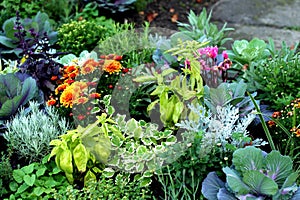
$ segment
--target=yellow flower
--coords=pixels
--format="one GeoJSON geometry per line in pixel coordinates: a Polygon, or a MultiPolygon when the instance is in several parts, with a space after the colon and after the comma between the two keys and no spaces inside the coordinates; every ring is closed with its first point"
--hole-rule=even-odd
{"type": "Polygon", "coordinates": [[[63,106],[72,108],[73,104],[73,100],[77,99],[80,95],[81,91],[80,88],[74,86],[76,85],[73,84],[67,87],[66,88],[62,93],[60,97],[60,102],[63,106]]]}
{"type": "Polygon", "coordinates": [[[72,108],[73,104],[73,101],[74,97],[72,88],[71,86],[67,88],[62,92],[62,93],[60,97],[60,102],[63,106],[72,108]]]}
{"type": "Polygon", "coordinates": [[[109,73],[110,74],[114,73],[119,72],[121,71],[122,67],[121,63],[118,61],[113,60],[109,60],[105,62],[103,68],[104,71],[109,73]]]}

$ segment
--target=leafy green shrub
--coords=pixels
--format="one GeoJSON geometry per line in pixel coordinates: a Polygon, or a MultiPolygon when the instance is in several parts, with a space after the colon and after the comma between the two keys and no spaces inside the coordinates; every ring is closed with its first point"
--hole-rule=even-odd
{"type": "Polygon", "coordinates": [[[186,103],[197,102],[203,95],[204,91],[202,78],[200,72],[201,64],[195,56],[195,52],[206,44],[195,41],[190,41],[180,42],[179,40],[179,44],[167,52],[171,52],[173,56],[177,56],[179,63],[188,60],[190,64],[183,66],[179,72],[169,66],[165,66],[157,71],[153,68],[150,70],[145,69],[145,72],[135,78],[134,81],[148,84],[149,82],[157,84],[157,86],[151,94],[153,96],[153,100],[147,108],[147,111],[155,111],[157,107],[155,106],[159,106],[160,118],[165,127],[172,128],[178,122],[180,118],[185,118],[187,115],[187,110],[186,103]]]}
{"type": "Polygon", "coordinates": [[[40,105],[35,102],[29,102],[29,106],[27,110],[23,108],[19,111],[18,115],[6,124],[7,130],[4,135],[4,138],[8,141],[8,145],[12,147],[15,152],[21,157],[23,157],[31,162],[32,161],[39,161],[43,157],[49,153],[51,149],[49,145],[50,141],[56,138],[61,134],[65,132],[68,128],[68,124],[65,120],[60,118],[56,113],[55,108],[49,107],[45,107],[45,110],[40,109],[40,105]]]}
{"type": "Polygon", "coordinates": [[[58,43],[60,46],[62,51],[72,53],[78,55],[84,50],[92,51],[97,45],[97,43],[103,40],[109,36],[112,32],[110,27],[113,26],[114,21],[105,19],[105,17],[103,17],[98,20],[91,20],[73,21],[69,23],[64,24],[58,28],[58,43]]]}
{"type": "Polygon", "coordinates": [[[136,2],[134,4],[135,8],[138,12],[143,11],[145,10],[148,4],[153,2],[153,0],[136,0],[136,2]]]}
{"type": "Polygon", "coordinates": [[[128,54],[128,53],[136,51],[141,51],[146,48],[151,47],[151,45],[148,39],[149,35],[149,28],[150,24],[149,23],[145,23],[141,31],[135,30],[134,28],[134,24],[132,23],[124,23],[122,24],[118,23],[114,23],[113,25],[108,28],[111,32],[110,37],[107,38],[99,43],[98,47],[100,54],[107,55],[111,54],[122,55],[128,54]]]}
{"type": "Polygon", "coordinates": [[[283,43],[282,47],[279,52],[274,52],[270,50],[272,56],[268,59],[264,59],[255,65],[250,65],[248,70],[245,73],[245,77],[248,83],[249,90],[253,91],[257,91],[258,95],[257,96],[258,99],[264,101],[264,103],[268,105],[270,109],[279,110],[286,105],[292,100],[300,95],[300,88],[297,86],[300,81],[300,74],[298,73],[300,69],[299,61],[300,57],[300,53],[294,52],[296,51],[290,49],[283,43]]]}
{"type": "Polygon", "coordinates": [[[53,198],[53,193],[57,190],[61,190],[65,191],[66,187],[69,185],[61,170],[57,168],[54,162],[47,163],[48,155],[42,159],[41,163],[35,162],[18,169],[13,170],[12,176],[13,180],[9,184],[8,192],[7,197],[9,194],[9,199],[20,199],[29,200],[33,199],[36,200],[41,198],[45,199],[49,199],[53,198]]]}
{"type": "Polygon", "coordinates": [[[151,199],[151,192],[149,187],[140,187],[140,181],[135,179],[131,179],[130,174],[126,173],[120,173],[114,178],[106,178],[103,176],[97,181],[91,181],[87,182],[86,186],[80,190],[74,188],[74,187],[70,186],[63,190],[58,191],[52,195],[58,200],[75,199],[81,200],[92,199],[115,199],[130,200],[151,199]]]}
{"type": "Polygon", "coordinates": [[[226,175],[226,183],[219,179],[215,172],[210,172],[202,184],[202,193],[208,200],[217,199],[286,199],[295,200],[300,198],[300,188],[297,186],[296,181],[298,177],[298,172],[293,172],[293,163],[290,157],[281,155],[278,151],[273,150],[268,154],[257,148],[253,147],[248,147],[236,150],[233,154],[232,167],[224,167],[223,171],[226,175]]]}
{"type": "Polygon", "coordinates": [[[178,146],[177,152],[175,148],[177,139],[173,134],[173,131],[169,130],[161,130],[160,132],[158,125],[154,123],[147,123],[142,120],[137,121],[133,118],[126,121],[125,116],[117,114],[114,118],[116,124],[114,128],[122,132],[124,139],[117,135],[112,135],[110,136],[112,144],[112,153],[107,164],[109,170],[113,173],[116,171],[123,171],[135,174],[135,179],[141,180],[141,186],[146,186],[150,184],[152,180],[151,178],[156,170],[160,168],[162,164],[172,162],[177,155],[169,156],[173,153],[180,153],[182,147],[178,146]]]}
{"type": "Polygon", "coordinates": [[[14,16],[15,16],[15,12],[18,10],[20,12],[20,16],[24,18],[30,18],[32,17],[41,10],[41,7],[43,3],[39,3],[43,1],[33,0],[29,1],[23,0],[3,0],[0,4],[0,24],[2,25],[5,21],[14,16]]]}
{"type": "Polygon", "coordinates": [[[220,31],[216,25],[210,22],[212,12],[210,12],[208,16],[205,8],[203,8],[202,12],[198,15],[196,15],[191,9],[189,14],[188,15],[188,19],[189,23],[186,23],[178,22],[179,32],[172,36],[178,38],[183,38],[191,40],[195,40],[199,42],[204,42],[209,41],[209,45],[211,46],[215,46],[222,47],[222,46],[226,41],[230,40],[230,38],[226,38],[226,32],[233,30],[232,28],[226,28],[227,24],[225,23],[220,31]]]}
{"type": "Polygon", "coordinates": [[[108,132],[112,132],[113,135],[118,135],[118,138],[123,138],[120,132],[116,129],[112,128],[111,124],[116,123],[109,117],[104,113],[96,119],[98,119],[95,123],[87,125],[86,127],[81,127],[80,125],[74,130],[69,131],[65,134],[61,135],[61,139],[56,139],[51,141],[50,144],[54,146],[49,159],[54,155],[56,164],[61,170],[65,172],[66,177],[71,184],[83,182],[86,183],[91,180],[97,180],[96,175],[100,173],[103,170],[104,166],[107,162],[111,152],[111,143],[108,136],[108,132]]]}

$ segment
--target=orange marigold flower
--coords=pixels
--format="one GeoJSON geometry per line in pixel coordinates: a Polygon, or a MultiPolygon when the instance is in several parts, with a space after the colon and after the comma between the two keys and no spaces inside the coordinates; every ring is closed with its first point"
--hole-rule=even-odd
{"type": "Polygon", "coordinates": [[[69,73],[73,73],[71,72],[77,71],[77,67],[72,65],[73,66],[66,66],[64,70],[64,72],[68,74],[69,73]]]}
{"type": "Polygon", "coordinates": [[[47,101],[47,105],[50,106],[52,106],[56,104],[56,100],[55,99],[51,99],[47,101]]]}
{"type": "Polygon", "coordinates": [[[81,97],[77,98],[74,102],[76,104],[85,104],[88,100],[88,98],[86,97],[81,97]]]}
{"type": "Polygon", "coordinates": [[[121,71],[122,67],[121,63],[118,61],[112,60],[107,61],[104,65],[103,68],[104,71],[109,73],[110,74],[114,73],[119,72],[121,71]]]}
{"type": "Polygon", "coordinates": [[[60,102],[63,106],[72,108],[73,104],[73,100],[77,98],[78,98],[78,93],[74,92],[74,87],[75,86],[71,85],[67,87],[62,93],[60,97],[60,102]]]}
{"type": "Polygon", "coordinates": [[[65,83],[60,85],[55,89],[55,93],[57,96],[58,93],[65,90],[68,85],[69,87],[69,84],[67,83],[65,83]]]}
{"type": "Polygon", "coordinates": [[[88,96],[91,98],[97,99],[101,97],[102,96],[98,93],[92,93],[88,96]]]}

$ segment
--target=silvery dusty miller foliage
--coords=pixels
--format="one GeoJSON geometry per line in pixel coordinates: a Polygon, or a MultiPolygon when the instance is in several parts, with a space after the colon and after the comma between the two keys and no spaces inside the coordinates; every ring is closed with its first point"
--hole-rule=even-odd
{"type": "MultiPolygon", "coordinates": [[[[217,106],[216,110],[216,114],[213,115],[209,110],[206,110],[201,104],[196,106],[189,106],[192,112],[197,116],[197,120],[185,120],[175,125],[179,127],[185,129],[187,133],[192,132],[196,132],[203,131],[202,145],[201,152],[199,156],[202,157],[209,153],[213,147],[218,144],[222,147],[222,151],[226,151],[226,146],[229,142],[228,139],[231,138],[234,140],[229,143],[239,148],[244,146],[243,141],[236,141],[232,138],[233,133],[242,133],[244,137],[249,137],[248,132],[246,129],[256,116],[252,114],[249,114],[242,118],[240,118],[239,113],[239,109],[233,107],[229,105],[224,107],[217,106]]],[[[261,139],[257,139],[252,141],[252,145],[256,146],[265,145],[266,143],[261,139]]]]}
{"type": "Polygon", "coordinates": [[[35,161],[39,160],[48,153],[50,152],[50,147],[49,145],[50,141],[56,138],[60,135],[65,133],[69,129],[69,125],[65,119],[60,118],[52,107],[47,107],[43,110],[39,109],[39,104],[35,102],[29,102],[29,108],[27,109],[22,108],[16,117],[7,123],[7,130],[4,135],[4,139],[5,138],[16,153],[23,157],[27,158],[30,161],[35,161]]]}

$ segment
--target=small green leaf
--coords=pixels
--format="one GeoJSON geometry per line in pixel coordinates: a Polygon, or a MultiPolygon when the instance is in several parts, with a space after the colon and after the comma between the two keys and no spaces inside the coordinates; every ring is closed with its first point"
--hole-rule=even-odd
{"type": "Polygon", "coordinates": [[[136,168],[137,172],[142,172],[144,170],[145,166],[144,162],[140,162],[142,163],[136,163],[136,168]]]}
{"type": "Polygon", "coordinates": [[[91,113],[94,114],[100,112],[102,110],[98,107],[94,107],[93,109],[92,107],[91,113]]]}
{"type": "Polygon", "coordinates": [[[95,175],[92,171],[91,173],[91,169],[90,171],[89,169],[84,178],[84,183],[86,183],[90,181],[96,181],[97,180],[95,175]]]}
{"type": "Polygon", "coordinates": [[[71,151],[69,149],[62,151],[62,152],[59,157],[59,167],[65,172],[69,174],[72,174],[73,172],[72,155],[71,151]]]}
{"type": "Polygon", "coordinates": [[[138,156],[142,156],[147,152],[147,148],[144,146],[139,146],[136,151],[136,152],[138,156]]]}
{"type": "Polygon", "coordinates": [[[129,133],[133,133],[138,126],[137,121],[133,118],[131,118],[131,119],[127,121],[126,126],[126,131],[129,133]]]}
{"type": "Polygon", "coordinates": [[[151,81],[156,81],[156,77],[154,76],[140,76],[138,77],[133,79],[133,81],[138,82],[151,82],[149,81],[153,82],[151,81]]]}
{"type": "Polygon", "coordinates": [[[153,176],[153,172],[149,171],[151,170],[147,170],[143,173],[143,177],[149,177],[149,178],[153,176]]]}
{"type": "Polygon", "coordinates": [[[18,186],[17,182],[13,181],[14,182],[10,182],[9,185],[10,190],[14,192],[17,191],[18,187],[18,186]]]}
{"type": "Polygon", "coordinates": [[[34,186],[33,185],[36,179],[36,175],[34,174],[30,176],[29,175],[25,175],[24,178],[23,177],[25,183],[30,186],[34,186]]]}
{"type": "Polygon", "coordinates": [[[16,169],[18,170],[13,170],[13,176],[14,180],[18,183],[22,183],[23,182],[23,178],[25,175],[25,173],[20,169],[16,169]]]}
{"type": "Polygon", "coordinates": [[[121,145],[121,141],[119,137],[115,135],[113,135],[112,134],[111,139],[112,144],[116,146],[116,147],[120,147],[121,145]]]}
{"type": "Polygon", "coordinates": [[[141,178],[143,179],[140,181],[140,186],[142,187],[146,187],[150,185],[152,181],[151,178],[147,178],[149,177],[145,178],[141,178]]]}
{"type": "Polygon", "coordinates": [[[46,187],[52,188],[58,185],[58,182],[53,179],[53,177],[48,177],[46,181],[45,182],[44,186],[48,186],[46,187]]]}
{"type": "Polygon", "coordinates": [[[45,172],[47,168],[45,167],[41,167],[43,168],[39,168],[36,173],[36,176],[39,177],[45,174],[45,172]]]}
{"type": "Polygon", "coordinates": [[[163,71],[162,72],[161,74],[163,77],[172,73],[173,73],[177,72],[178,74],[178,71],[172,68],[169,68],[163,71]]]}
{"type": "Polygon", "coordinates": [[[29,188],[29,187],[30,186],[25,183],[23,183],[18,189],[16,193],[17,194],[21,194],[26,190],[29,188]]]}
{"type": "Polygon", "coordinates": [[[40,196],[44,193],[44,189],[41,187],[35,187],[33,191],[34,194],[38,196],[40,196]]]}
{"type": "Polygon", "coordinates": [[[114,177],[115,171],[111,168],[105,168],[102,173],[103,176],[107,178],[111,178],[113,175],[114,177]]]}
{"type": "Polygon", "coordinates": [[[125,170],[127,171],[131,171],[135,166],[135,164],[133,163],[125,163],[125,170]]]}

